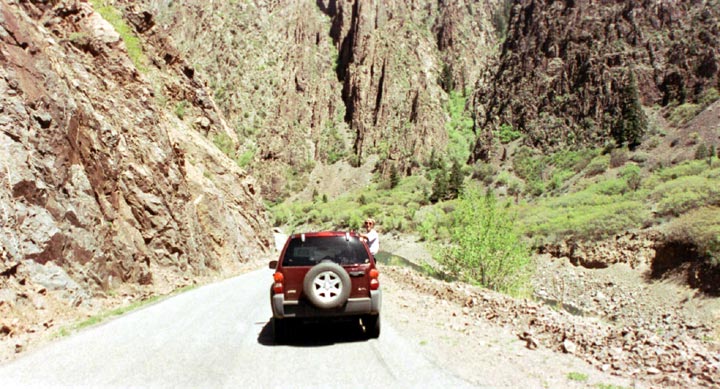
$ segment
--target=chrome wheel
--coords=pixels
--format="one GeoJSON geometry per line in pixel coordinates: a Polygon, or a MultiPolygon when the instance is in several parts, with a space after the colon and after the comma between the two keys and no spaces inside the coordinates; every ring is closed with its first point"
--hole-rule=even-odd
{"type": "Polygon", "coordinates": [[[319,301],[326,303],[330,303],[337,299],[341,295],[343,287],[340,277],[335,273],[331,271],[324,271],[316,276],[313,281],[313,292],[319,301]]]}

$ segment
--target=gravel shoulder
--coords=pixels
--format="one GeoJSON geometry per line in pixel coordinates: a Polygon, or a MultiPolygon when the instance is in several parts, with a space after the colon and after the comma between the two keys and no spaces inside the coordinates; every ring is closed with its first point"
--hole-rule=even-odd
{"type": "MultiPolygon", "coordinates": [[[[446,355],[438,355],[438,361],[454,361],[448,367],[462,370],[465,378],[476,382],[484,376],[483,368],[497,362],[497,368],[490,371],[497,375],[507,367],[507,381],[497,381],[498,385],[553,386],[608,384],[639,387],[720,387],[720,299],[704,295],[674,279],[650,280],[642,267],[631,268],[622,262],[603,269],[591,269],[571,265],[566,258],[553,258],[546,255],[536,257],[538,267],[533,281],[536,293],[533,299],[516,299],[481,288],[461,283],[448,283],[427,277],[407,267],[384,266],[385,284],[389,289],[398,288],[407,317],[398,319],[408,327],[408,333],[426,335],[416,341],[426,343],[435,338],[436,346],[428,349],[434,351],[450,349],[446,355]],[[523,379],[523,374],[511,374],[515,371],[530,371],[537,381],[516,383],[512,377],[523,379]],[[417,316],[423,316],[432,326],[426,326],[417,316]],[[437,327],[438,332],[426,332],[437,327]]],[[[389,251],[399,248],[408,258],[421,258],[428,254],[424,246],[410,237],[397,237],[384,235],[383,248],[389,251]]],[[[404,261],[393,258],[393,264],[404,261]]]]}
{"type": "Polygon", "coordinates": [[[600,385],[612,385],[623,387],[646,386],[639,381],[612,375],[601,371],[579,358],[569,354],[559,353],[544,347],[529,349],[526,342],[520,339],[511,327],[498,326],[478,316],[468,308],[444,297],[442,288],[454,288],[439,282],[437,293],[412,288],[415,282],[432,283],[436,282],[404,269],[395,267],[382,267],[382,286],[385,294],[384,305],[385,318],[412,343],[420,346],[428,358],[443,368],[478,386],[538,388],[582,388],[600,385]]]}

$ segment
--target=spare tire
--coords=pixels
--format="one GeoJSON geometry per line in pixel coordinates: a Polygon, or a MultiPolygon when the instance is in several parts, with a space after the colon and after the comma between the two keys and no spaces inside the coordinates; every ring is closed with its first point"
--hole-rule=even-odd
{"type": "Polygon", "coordinates": [[[305,295],[312,304],[318,308],[325,309],[336,308],[341,306],[348,300],[351,290],[351,280],[347,272],[338,264],[331,262],[322,262],[311,268],[306,275],[303,282],[303,290],[305,295]]]}

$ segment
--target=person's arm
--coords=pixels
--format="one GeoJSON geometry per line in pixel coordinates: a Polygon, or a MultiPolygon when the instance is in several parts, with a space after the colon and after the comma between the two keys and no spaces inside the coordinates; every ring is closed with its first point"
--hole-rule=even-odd
{"type": "Polygon", "coordinates": [[[378,233],[377,232],[373,230],[367,236],[366,234],[366,238],[368,245],[369,245],[373,244],[379,237],[378,233]],[[371,236],[373,237],[371,240],[371,236]]]}

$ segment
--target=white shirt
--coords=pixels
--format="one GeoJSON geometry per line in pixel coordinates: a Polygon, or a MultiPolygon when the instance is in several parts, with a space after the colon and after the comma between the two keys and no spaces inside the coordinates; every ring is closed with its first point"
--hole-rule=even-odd
{"type": "Polygon", "coordinates": [[[379,250],[379,236],[376,230],[375,229],[371,229],[366,235],[367,235],[367,242],[370,251],[373,256],[376,255],[379,250]]]}

